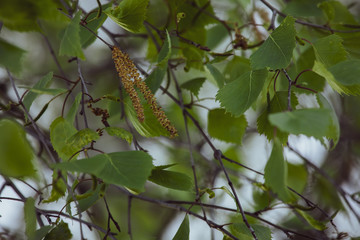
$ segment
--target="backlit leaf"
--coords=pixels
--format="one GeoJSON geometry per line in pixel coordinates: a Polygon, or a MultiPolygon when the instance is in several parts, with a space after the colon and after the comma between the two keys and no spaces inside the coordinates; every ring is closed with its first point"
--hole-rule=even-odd
{"type": "Polygon", "coordinates": [[[185,215],[185,217],[183,221],[175,235],[172,240],[189,240],[190,229],[189,224],[189,220],[188,215],[185,215]]]}
{"type": "Polygon", "coordinates": [[[216,96],[216,100],[220,101],[221,106],[225,108],[227,112],[229,112],[235,116],[239,116],[243,114],[253,103],[257,98],[261,91],[267,77],[268,71],[264,69],[245,73],[235,80],[229,83],[219,90],[216,96]]]}
{"type": "Polygon", "coordinates": [[[279,199],[285,202],[288,202],[292,200],[292,198],[287,187],[287,165],[284,159],[283,152],[283,148],[279,140],[275,138],[273,149],[265,168],[265,172],[264,176],[265,180],[265,184],[270,187],[273,192],[278,195],[279,199]]]}
{"type": "Polygon", "coordinates": [[[82,98],[82,94],[80,92],[76,97],[74,101],[65,118],[65,119],[69,124],[73,124],[75,120],[77,112],[79,108],[81,99],[82,98]]]}
{"type": "Polygon", "coordinates": [[[224,109],[214,109],[209,111],[208,116],[208,131],[211,137],[227,142],[236,143],[241,144],[243,135],[244,135],[247,126],[247,122],[245,116],[241,115],[238,117],[233,117],[230,113],[226,113],[224,109]]]}
{"type": "Polygon", "coordinates": [[[80,20],[81,12],[77,12],[74,17],[71,21],[69,25],[66,27],[62,36],[61,39],[59,54],[61,56],[75,57],[79,57],[80,59],[85,60],[85,56],[82,50],[81,43],[80,34],[79,36],[80,30],[80,20]]]}
{"type": "Polygon", "coordinates": [[[33,151],[26,137],[25,129],[18,123],[9,119],[1,119],[0,123],[0,173],[5,176],[10,177],[23,177],[34,176],[35,172],[33,164],[33,160],[34,156],[33,151]]]}
{"type": "Polygon", "coordinates": [[[68,91],[67,89],[58,88],[54,89],[46,88],[37,87],[39,88],[32,87],[34,88],[29,88],[29,91],[37,94],[43,94],[54,95],[52,96],[58,95],[64,93],[68,91]]]}
{"type": "Polygon", "coordinates": [[[112,136],[115,136],[121,138],[125,140],[130,144],[132,143],[133,135],[129,132],[126,130],[122,128],[116,127],[106,127],[105,129],[108,134],[112,136]]]}
{"type": "Polygon", "coordinates": [[[1,39],[0,40],[0,65],[4,67],[10,69],[8,70],[14,73],[18,75],[21,71],[22,67],[22,59],[25,52],[24,50],[5,41],[1,39]]]}
{"type": "Polygon", "coordinates": [[[292,16],[287,16],[283,21],[278,28],[276,28],[258,50],[253,53],[250,58],[251,64],[252,69],[256,70],[265,68],[276,69],[286,68],[289,64],[292,56],[293,50],[295,48],[296,42],[295,38],[296,34],[295,28],[294,26],[295,20],[292,16]]]}
{"type": "Polygon", "coordinates": [[[65,161],[69,160],[75,153],[81,149],[77,146],[74,146],[68,143],[67,142],[66,140],[73,136],[77,131],[74,126],[67,121],[63,117],[59,117],[54,120],[50,126],[50,135],[51,143],[61,159],[65,161]]]}
{"type": "Polygon", "coordinates": [[[92,174],[100,178],[107,183],[123,186],[140,191],[144,191],[144,186],[147,179],[150,175],[153,166],[152,163],[152,157],[146,153],[141,151],[125,151],[123,152],[117,152],[106,154],[100,154],[90,158],[82,159],[75,161],[59,163],[54,165],[55,168],[68,171],[92,174]]]}
{"type": "Polygon", "coordinates": [[[327,229],[326,224],[313,218],[313,217],[304,211],[302,211],[298,209],[296,209],[296,212],[302,216],[306,221],[307,223],[317,230],[322,231],[326,229],[327,229]]]}
{"type": "MultiPolygon", "coordinates": [[[[34,88],[48,88],[53,78],[53,72],[49,72],[49,73],[40,79],[34,86],[34,88]]],[[[38,93],[31,91],[29,91],[25,96],[23,102],[23,103],[27,110],[30,110],[31,105],[38,95],[38,93]]]]}
{"type": "Polygon", "coordinates": [[[70,138],[66,139],[66,144],[71,145],[75,148],[79,148],[79,149],[87,145],[93,141],[97,140],[99,137],[98,133],[91,129],[87,128],[83,129],[82,129],[74,134],[70,138]]]}
{"type": "Polygon", "coordinates": [[[297,165],[289,163],[287,164],[288,168],[288,179],[287,177],[288,186],[294,189],[299,193],[302,193],[307,183],[308,178],[307,180],[308,175],[306,169],[304,165],[297,165]]]}
{"type": "Polygon", "coordinates": [[[143,21],[145,20],[147,8],[149,0],[122,0],[117,7],[113,8],[109,8],[104,11],[111,19],[123,28],[128,31],[133,32],[139,32],[143,26],[143,21]]]}

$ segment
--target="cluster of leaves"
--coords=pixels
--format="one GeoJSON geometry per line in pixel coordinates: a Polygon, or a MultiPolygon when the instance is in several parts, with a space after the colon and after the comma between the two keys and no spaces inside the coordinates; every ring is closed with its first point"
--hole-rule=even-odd
{"type": "MultiPolygon", "coordinates": [[[[357,174],[353,167],[358,160],[359,113],[356,109],[360,90],[360,16],[354,14],[339,1],[292,0],[277,9],[267,1],[224,1],[224,6],[205,0],[125,0],[104,4],[99,1],[96,8],[87,13],[77,1],[28,0],[24,1],[3,0],[0,5],[0,65],[6,70],[0,100],[0,173],[5,179],[0,195],[5,187],[12,188],[24,204],[25,234],[30,239],[70,239],[72,234],[64,220],[70,218],[98,230],[103,239],[149,238],[145,233],[161,235],[166,230],[165,226],[174,216],[174,211],[186,213],[184,219],[173,239],[189,239],[191,216],[202,220],[223,234],[223,239],[272,239],[273,234],[279,232],[286,238],[328,239],[335,236],[338,240],[347,237],[347,233],[340,232],[333,220],[338,212],[349,212],[360,222],[360,217],[352,205],[360,205],[357,191],[350,193],[341,188],[343,183],[353,184],[350,174],[357,174]],[[137,76],[131,93],[124,90],[124,82],[118,77],[110,54],[115,45],[134,59],[147,46],[145,58],[149,71],[143,69],[140,62],[134,61],[143,78],[137,76]],[[264,135],[273,148],[262,172],[246,166],[246,160],[241,160],[241,147],[251,134],[264,135]],[[25,62],[26,51],[9,40],[12,32],[30,32],[42,38],[50,52],[41,69],[31,68],[35,59],[25,62]],[[323,166],[318,166],[298,152],[289,140],[290,135],[301,135],[318,140],[329,152],[323,166]],[[154,115],[155,99],[151,92],[167,99],[165,110],[180,136],[168,140],[171,135],[154,115]],[[35,181],[40,186],[31,197],[25,197],[13,181],[35,181]],[[279,205],[291,215],[279,221],[268,221],[262,216],[277,210],[279,205]],[[252,190],[252,203],[244,209],[239,192],[246,183],[252,190]],[[102,47],[103,62],[92,63],[94,56],[89,53],[97,38],[102,47]],[[155,166],[153,157],[161,146],[168,154],[166,164],[155,166]],[[302,160],[302,164],[288,163],[284,149],[292,151],[302,160]],[[340,98],[342,115],[338,117],[329,98],[335,96],[340,98]],[[59,210],[46,210],[42,206],[65,199],[65,205],[59,210]],[[106,212],[108,219],[87,221],[81,217],[106,212]],[[131,94],[135,94],[144,111],[140,121],[131,94]],[[216,204],[228,197],[233,198],[236,208],[216,204]],[[35,115],[34,110],[44,95],[52,96],[35,115]],[[40,124],[38,120],[51,110],[51,124],[40,124]],[[118,141],[122,150],[105,151],[112,141],[118,141]],[[108,19],[120,26],[115,30],[109,30],[104,22],[108,19]],[[31,85],[24,80],[40,74],[46,74],[31,85]],[[214,215],[216,210],[226,214],[226,219],[218,220],[214,215]],[[114,212],[127,210],[128,217],[114,216],[114,212]],[[20,96],[20,78],[28,85],[20,96]],[[120,206],[115,208],[110,203],[112,199],[121,200],[120,206]],[[144,83],[151,97],[149,101],[141,88],[144,83]],[[154,149],[144,149],[147,141],[157,145],[154,149]],[[213,138],[223,142],[221,151],[216,147],[213,138]],[[217,92],[215,97],[202,90],[209,88],[217,92]],[[151,205],[131,205],[134,199],[151,205]],[[224,11],[224,20],[217,17],[216,11],[224,11]],[[217,185],[220,179],[226,179],[228,186],[217,185]],[[153,211],[153,204],[159,209],[170,208],[164,212],[153,211]],[[106,34],[111,43],[98,35],[100,31],[106,34]],[[51,185],[45,175],[50,170],[52,174],[51,185]],[[131,220],[131,209],[134,215],[148,215],[131,220]],[[163,215],[157,226],[152,219],[163,215]],[[207,109],[205,119],[199,107],[207,109]],[[16,99],[9,95],[8,90],[14,91],[16,99]],[[123,225],[128,227],[127,234],[122,231],[123,225]],[[151,230],[143,230],[146,225],[151,226],[151,230]],[[54,107],[53,101],[63,107],[54,107]],[[346,154],[346,159],[336,157],[346,154]],[[305,107],[309,101],[313,107],[305,107]],[[250,177],[253,172],[259,177],[250,177]]],[[[82,226],[79,232],[84,239],[82,226]]],[[[10,199],[1,195],[0,199],[10,199]]]]}

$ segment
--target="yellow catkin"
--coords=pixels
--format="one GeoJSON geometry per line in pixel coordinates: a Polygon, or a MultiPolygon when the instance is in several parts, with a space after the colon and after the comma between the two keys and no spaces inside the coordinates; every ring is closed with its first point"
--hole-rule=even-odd
{"type": "Polygon", "coordinates": [[[138,88],[143,95],[148,104],[149,104],[152,111],[162,126],[164,128],[170,133],[170,137],[174,137],[177,136],[177,131],[175,127],[171,123],[160,106],[157,103],[156,99],[154,95],[145,83],[141,78],[135,65],[126,53],[121,52],[120,48],[114,47],[113,50],[113,57],[117,71],[122,79],[123,84],[125,89],[129,95],[136,110],[138,118],[144,120],[144,116],[143,109],[141,105],[140,100],[134,88],[134,84],[138,88]]]}
{"type": "Polygon", "coordinates": [[[134,88],[134,82],[132,81],[133,69],[129,68],[129,61],[131,61],[127,55],[123,53],[120,49],[115,46],[112,51],[112,57],[114,61],[116,70],[121,78],[123,86],[125,90],[128,94],[129,95],[138,118],[140,122],[143,122],[145,118],[144,114],[144,110],[139,97],[135,89],[134,88]]]}

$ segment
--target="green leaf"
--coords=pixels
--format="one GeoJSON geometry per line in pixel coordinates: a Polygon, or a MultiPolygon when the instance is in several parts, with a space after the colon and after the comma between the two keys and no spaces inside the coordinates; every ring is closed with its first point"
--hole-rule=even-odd
{"type": "Polygon", "coordinates": [[[73,125],[74,122],[79,108],[81,99],[82,97],[82,93],[78,93],[78,94],[75,99],[72,105],[65,118],[65,119],[69,124],[73,125]]]}
{"type": "Polygon", "coordinates": [[[37,94],[43,94],[54,95],[52,96],[58,95],[64,93],[68,91],[67,89],[58,88],[54,89],[46,88],[37,87],[39,88],[32,87],[34,88],[29,88],[29,91],[37,94]]]}
{"type": "Polygon", "coordinates": [[[214,80],[214,82],[216,82],[218,87],[220,88],[224,86],[225,78],[221,72],[215,67],[212,65],[208,63],[205,66],[207,67],[205,68],[210,74],[210,75],[214,80]]]}
{"type": "Polygon", "coordinates": [[[92,174],[102,179],[106,183],[119,185],[138,190],[143,192],[145,183],[151,172],[153,166],[152,163],[152,157],[145,152],[137,151],[128,151],[126,152],[117,152],[106,154],[100,154],[90,158],[77,160],[78,161],[65,162],[53,165],[55,168],[68,171],[80,172],[92,174]]]}
{"type": "Polygon", "coordinates": [[[75,14],[75,15],[68,26],[66,27],[61,39],[59,54],[61,56],[78,57],[83,60],[85,60],[85,56],[82,50],[80,37],[79,32],[80,34],[80,19],[81,13],[80,11],[75,14]]]}
{"type": "Polygon", "coordinates": [[[324,77],[331,87],[336,91],[341,94],[352,95],[360,95],[360,87],[357,83],[357,85],[347,86],[340,83],[328,69],[320,62],[316,60],[313,67],[313,71],[320,75],[320,76],[324,77]]]}
{"type": "Polygon", "coordinates": [[[184,46],[182,50],[182,53],[186,61],[185,71],[189,71],[192,68],[197,69],[203,71],[204,69],[203,58],[204,54],[203,51],[197,48],[193,47],[189,45],[190,46],[184,46]]]}
{"type": "Polygon", "coordinates": [[[185,215],[184,219],[178,230],[172,240],[189,240],[190,229],[189,224],[189,220],[188,215],[185,215]]]}
{"type": "Polygon", "coordinates": [[[143,22],[145,19],[149,0],[122,0],[117,7],[113,8],[108,8],[103,12],[108,15],[112,20],[126,30],[135,33],[140,31],[143,27],[143,22]]]}
{"type": "Polygon", "coordinates": [[[342,38],[337,35],[333,34],[326,37],[318,39],[313,45],[315,56],[317,60],[318,61],[322,63],[326,68],[336,64],[347,59],[347,55],[348,55],[345,49],[342,44],[342,38]]]}
{"type": "Polygon", "coordinates": [[[9,69],[9,71],[14,72],[12,73],[18,74],[21,72],[22,68],[22,61],[25,50],[24,50],[5,41],[1,39],[0,40],[0,64],[4,67],[9,69]]]}
{"type": "Polygon", "coordinates": [[[162,47],[158,55],[157,64],[160,67],[165,67],[166,69],[168,61],[171,55],[171,47],[172,49],[171,43],[171,39],[169,34],[167,30],[166,33],[166,37],[162,47]]]}
{"type": "Polygon", "coordinates": [[[154,93],[155,93],[161,85],[162,82],[167,71],[167,64],[166,67],[156,67],[145,80],[145,82],[153,94],[154,93]]]}
{"type": "Polygon", "coordinates": [[[30,238],[29,240],[39,240],[44,239],[44,238],[49,232],[53,227],[54,226],[48,225],[46,226],[44,226],[35,231],[34,237],[32,239],[30,238]]]}
{"type": "Polygon", "coordinates": [[[246,130],[247,124],[246,118],[243,114],[238,117],[233,117],[230,113],[226,113],[224,109],[214,109],[209,111],[208,116],[208,131],[211,137],[227,142],[236,143],[241,144],[243,136],[246,130]]]}
{"type": "Polygon", "coordinates": [[[145,119],[142,123],[138,120],[136,112],[129,98],[127,97],[124,102],[125,110],[126,113],[134,127],[141,136],[147,137],[166,136],[170,136],[166,129],[165,130],[154,115],[148,103],[147,104],[140,93],[139,96],[142,100],[141,102],[143,106],[145,119]]]}
{"type": "Polygon", "coordinates": [[[31,0],[2,0],[0,10],[0,18],[4,25],[6,27],[12,30],[19,31],[41,31],[41,30],[38,24],[40,20],[63,21],[66,19],[60,12],[58,9],[59,6],[54,1],[44,0],[39,0],[35,1],[31,0]]]}
{"type": "Polygon", "coordinates": [[[253,53],[250,58],[251,64],[252,69],[256,70],[261,69],[268,67],[271,69],[279,69],[286,68],[289,64],[291,60],[292,56],[296,43],[296,38],[295,40],[296,33],[294,25],[295,21],[294,17],[288,16],[283,21],[278,28],[276,28],[258,50],[253,53]]]}
{"type": "Polygon", "coordinates": [[[29,239],[33,239],[34,235],[35,235],[36,227],[37,219],[36,221],[35,202],[34,198],[29,197],[29,198],[26,199],[24,206],[24,216],[26,227],[25,233],[28,238],[29,239]]]}
{"type": "MultiPolygon", "coordinates": [[[[103,13],[98,17],[98,8],[94,9],[94,11],[93,9],[87,17],[87,23],[85,26],[88,28],[82,27],[80,28],[79,37],[80,35],[80,40],[82,48],[86,48],[92,44],[96,39],[96,37],[93,33],[88,30],[89,29],[96,33],[97,33],[97,31],[103,24],[107,18],[107,15],[103,13]]],[[[102,6],[103,10],[110,6],[110,4],[107,4],[102,6]]]]}
{"type": "Polygon", "coordinates": [[[44,240],[69,240],[72,238],[72,234],[69,229],[68,226],[68,224],[62,221],[45,236],[44,240]]]}
{"type": "Polygon", "coordinates": [[[317,100],[320,107],[321,108],[327,109],[330,110],[331,120],[330,126],[326,135],[326,137],[330,140],[332,144],[330,144],[330,149],[333,150],[336,146],[339,140],[340,136],[340,126],[339,121],[334,109],[322,94],[318,94],[317,96],[317,100]]]}
{"type": "MultiPolygon", "coordinates": [[[[60,171],[56,170],[53,171],[52,180],[52,188],[50,197],[42,202],[45,203],[49,203],[54,202],[58,200],[65,195],[67,188],[67,186],[63,179],[59,175],[60,171]]],[[[63,176],[65,175],[66,177],[65,173],[63,176]]]]}
{"type": "Polygon", "coordinates": [[[236,117],[242,115],[253,103],[257,98],[262,90],[264,84],[267,77],[268,71],[264,69],[260,70],[257,70],[245,73],[235,80],[229,83],[219,90],[216,96],[216,100],[220,101],[221,106],[225,108],[227,112],[229,112],[236,117]]]}
{"type": "Polygon", "coordinates": [[[331,122],[331,111],[328,109],[300,109],[289,112],[285,112],[270,114],[269,116],[269,120],[273,125],[277,127],[281,130],[295,135],[302,134],[308,136],[312,136],[318,139],[321,139],[327,135],[331,122]]]}
{"type": "Polygon", "coordinates": [[[106,127],[105,129],[108,134],[112,136],[115,136],[121,138],[125,140],[130,144],[131,144],[133,139],[133,135],[129,132],[126,130],[122,128],[116,127],[106,127]]]}
{"type": "Polygon", "coordinates": [[[304,166],[305,165],[297,165],[289,163],[287,163],[288,171],[288,179],[287,177],[288,186],[294,189],[299,193],[302,193],[307,183],[308,177],[307,179],[308,175],[306,169],[304,166]]]}
{"type": "Polygon", "coordinates": [[[354,17],[350,12],[347,6],[344,6],[341,2],[337,1],[324,1],[317,6],[324,12],[327,17],[329,22],[332,24],[357,24],[357,23],[354,17]]]}
{"type": "Polygon", "coordinates": [[[326,224],[313,218],[312,216],[305,212],[298,209],[295,209],[297,213],[301,215],[306,221],[309,225],[316,229],[316,230],[323,231],[327,229],[326,224]]]}
{"type": "Polygon", "coordinates": [[[178,190],[189,191],[193,187],[193,183],[191,178],[188,175],[178,172],[171,171],[155,168],[151,171],[151,174],[149,178],[149,180],[159,185],[164,186],[164,187],[178,190]]]}
{"type": "MultiPolygon", "coordinates": [[[[240,237],[241,240],[252,240],[253,238],[251,232],[245,223],[240,223],[236,222],[232,224],[232,228],[236,231],[237,235],[236,236],[240,237]]],[[[256,237],[257,235],[258,240],[270,240],[272,239],[271,234],[272,234],[270,229],[264,226],[256,224],[251,224],[251,226],[254,230],[256,237]]]]}
{"type": "Polygon", "coordinates": [[[96,141],[99,137],[98,133],[91,129],[87,128],[83,129],[82,129],[74,134],[70,138],[66,139],[66,144],[69,145],[74,146],[72,147],[80,149],[83,147],[87,145],[93,141],[96,141]]]}
{"type": "Polygon", "coordinates": [[[237,79],[242,75],[247,72],[251,71],[250,62],[251,61],[247,58],[243,57],[234,56],[233,59],[228,62],[223,72],[223,73],[225,77],[225,81],[228,83],[237,79]]]}
{"type": "MultiPolygon", "coordinates": [[[[102,185],[98,185],[95,190],[91,189],[85,193],[80,195],[76,195],[75,197],[78,203],[78,213],[85,211],[95,204],[100,198],[101,196],[100,197],[101,188],[104,186],[102,185]]],[[[73,200],[74,199],[70,196],[68,196],[68,202],[72,202],[73,200]]]]}
{"type": "Polygon", "coordinates": [[[351,60],[346,60],[338,63],[334,65],[329,68],[328,69],[337,81],[342,84],[346,86],[360,85],[360,77],[359,79],[360,73],[360,60],[358,59],[349,59],[351,60]]]}
{"type": "Polygon", "coordinates": [[[264,176],[266,185],[271,188],[274,193],[278,195],[279,199],[285,202],[288,202],[292,200],[292,197],[289,192],[287,188],[287,165],[284,159],[283,152],[283,148],[279,140],[275,138],[273,149],[265,168],[265,172],[264,176]]]}
{"type": "Polygon", "coordinates": [[[198,97],[199,92],[206,79],[207,78],[201,77],[199,78],[195,78],[188,81],[182,84],[181,85],[180,87],[184,89],[188,90],[192,93],[197,97],[198,97]]]}
{"type": "Polygon", "coordinates": [[[65,161],[69,160],[75,153],[81,149],[77,146],[74,146],[68,143],[67,140],[68,139],[78,132],[77,131],[73,126],[72,124],[71,124],[62,117],[59,117],[54,120],[50,126],[50,135],[51,143],[61,159],[65,161]]]}
{"type": "MultiPolygon", "coordinates": [[[[270,102],[267,107],[257,119],[257,124],[258,132],[266,136],[268,140],[272,140],[275,136],[284,144],[286,144],[289,133],[281,131],[275,127],[270,124],[268,117],[271,113],[275,113],[284,111],[287,109],[288,99],[288,91],[282,91],[280,92],[276,92],[274,96],[270,102]]],[[[298,104],[298,101],[296,96],[292,91],[291,96],[291,106],[294,110],[298,104]]]]}
{"type": "Polygon", "coordinates": [[[296,17],[302,17],[300,18],[308,17],[312,16],[321,17],[322,11],[318,8],[318,4],[324,0],[294,0],[285,4],[285,8],[284,8],[283,12],[289,15],[296,17]]]}
{"type": "MultiPolygon", "coordinates": [[[[53,80],[53,72],[49,72],[48,74],[43,77],[35,84],[33,88],[37,89],[38,88],[48,88],[51,83],[52,78],[53,80]]],[[[30,110],[31,105],[38,95],[38,93],[31,91],[29,91],[25,96],[23,102],[24,105],[27,110],[30,110]]]]}
{"type": "Polygon", "coordinates": [[[26,138],[26,134],[24,129],[21,125],[16,122],[9,119],[1,119],[0,124],[0,173],[5,176],[10,177],[22,177],[35,176],[35,170],[32,162],[34,157],[33,151],[29,143],[26,138]]]}

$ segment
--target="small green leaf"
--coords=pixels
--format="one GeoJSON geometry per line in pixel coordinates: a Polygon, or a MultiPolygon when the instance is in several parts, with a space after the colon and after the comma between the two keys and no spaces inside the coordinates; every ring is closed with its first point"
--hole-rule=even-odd
{"type": "Polygon", "coordinates": [[[71,145],[75,148],[79,148],[79,149],[87,145],[93,141],[96,141],[99,137],[98,133],[91,129],[87,128],[83,129],[82,129],[70,137],[71,138],[66,139],[66,144],[71,145]]]}
{"type": "Polygon", "coordinates": [[[340,126],[339,121],[334,109],[333,108],[327,100],[322,94],[317,94],[317,100],[320,107],[321,108],[328,109],[330,110],[331,120],[330,126],[326,135],[326,136],[332,143],[330,146],[331,151],[333,149],[334,149],[338,142],[340,137],[340,126]]]}
{"type": "Polygon", "coordinates": [[[224,109],[214,109],[209,111],[208,116],[208,131],[211,137],[216,138],[223,141],[228,142],[241,144],[243,136],[246,130],[247,122],[244,115],[237,117],[230,116],[232,114],[226,113],[224,109]]]}
{"type": "MultiPolygon", "coordinates": [[[[67,186],[63,179],[63,178],[60,177],[59,174],[60,171],[56,170],[53,171],[52,180],[52,188],[50,197],[42,202],[45,203],[49,203],[54,202],[58,200],[65,195],[67,188],[67,186]]],[[[65,174],[62,176],[66,176],[65,174]]]]}
{"type": "Polygon", "coordinates": [[[35,202],[34,198],[30,198],[32,197],[28,198],[27,198],[24,205],[24,216],[26,227],[25,233],[28,238],[29,239],[33,239],[33,238],[35,234],[37,219],[36,221],[35,202]]]}
{"type": "Polygon", "coordinates": [[[32,162],[34,157],[33,151],[29,143],[26,138],[26,134],[24,129],[21,125],[16,122],[9,119],[1,119],[0,124],[0,173],[5,176],[10,177],[26,177],[35,175],[35,170],[32,162]]]}
{"type": "MultiPolygon", "coordinates": [[[[45,88],[49,87],[53,78],[53,72],[49,72],[48,74],[43,77],[35,84],[33,88],[37,89],[38,88],[45,88]]],[[[29,91],[25,96],[23,102],[24,105],[27,110],[30,110],[31,105],[38,95],[36,92],[29,91]]]]}
{"type": "Polygon", "coordinates": [[[322,231],[327,229],[326,224],[313,218],[312,216],[305,212],[298,209],[295,209],[297,213],[301,215],[306,221],[308,224],[317,230],[322,231]]]}
{"type": "Polygon", "coordinates": [[[172,240],[189,240],[190,229],[189,224],[189,220],[188,215],[185,215],[185,217],[183,221],[175,235],[172,240]]]}
{"type": "Polygon", "coordinates": [[[108,134],[112,136],[115,136],[121,138],[125,140],[130,144],[131,144],[133,139],[133,135],[129,132],[126,130],[122,128],[116,127],[106,127],[105,129],[108,134]]]}
{"type": "Polygon", "coordinates": [[[144,100],[142,95],[140,93],[139,96],[142,100],[141,102],[143,106],[144,110],[145,121],[141,122],[139,121],[135,110],[131,103],[130,99],[127,97],[124,102],[125,110],[126,113],[134,127],[141,136],[147,137],[168,136],[170,136],[169,132],[167,132],[165,128],[164,129],[158,120],[154,115],[148,103],[144,100]]]}
{"type": "Polygon", "coordinates": [[[103,12],[108,15],[112,20],[126,30],[135,33],[140,31],[143,27],[143,22],[145,19],[149,0],[122,0],[117,7],[113,8],[108,8],[103,12]]]}
{"type": "Polygon", "coordinates": [[[189,191],[193,187],[193,183],[191,178],[187,175],[179,172],[170,171],[161,169],[154,168],[151,173],[149,180],[159,185],[169,188],[178,190],[189,191]]]}
{"type": "Polygon", "coordinates": [[[322,139],[322,138],[327,136],[328,130],[331,125],[331,111],[328,109],[300,109],[290,112],[285,112],[270,114],[269,116],[269,120],[273,125],[277,127],[281,130],[295,135],[302,134],[308,136],[312,136],[318,139],[322,139]]]}
{"type": "Polygon", "coordinates": [[[188,81],[182,84],[181,85],[180,87],[184,89],[188,90],[192,93],[197,97],[201,88],[204,83],[206,79],[206,78],[201,77],[199,78],[195,78],[188,81]]]}
{"type": "Polygon", "coordinates": [[[50,126],[50,135],[51,143],[61,159],[65,161],[69,160],[75,153],[81,149],[81,148],[72,145],[68,143],[67,142],[66,140],[73,136],[73,135],[77,133],[77,131],[73,125],[68,122],[63,117],[59,117],[54,120],[50,126]]]}
{"type": "Polygon", "coordinates": [[[65,118],[65,119],[69,124],[73,125],[75,120],[76,115],[78,111],[79,105],[80,107],[80,102],[83,94],[79,93],[78,94],[73,102],[73,103],[65,118]]]}
{"type": "Polygon", "coordinates": [[[247,58],[243,57],[234,56],[227,64],[223,72],[223,73],[225,77],[225,81],[228,83],[233,81],[238,78],[245,73],[251,71],[250,62],[251,61],[247,58]]]}
{"type": "Polygon", "coordinates": [[[235,80],[229,83],[219,90],[216,96],[216,100],[220,101],[221,106],[225,108],[227,112],[229,112],[236,117],[242,115],[253,103],[256,100],[263,88],[263,86],[267,77],[268,71],[264,69],[245,73],[235,80]]]}
{"type": "Polygon", "coordinates": [[[68,171],[88,173],[88,174],[92,174],[102,179],[106,183],[119,185],[140,191],[144,191],[144,186],[147,179],[150,175],[153,166],[152,163],[152,157],[146,153],[141,151],[129,151],[127,152],[117,152],[106,154],[100,154],[90,158],[82,159],[75,161],[59,163],[54,165],[55,168],[68,171]]]}
{"type": "Polygon", "coordinates": [[[167,67],[167,64],[169,59],[171,55],[171,48],[172,48],[170,35],[169,34],[167,30],[166,33],[166,37],[162,47],[158,55],[157,61],[158,63],[156,64],[160,67],[167,67]]]}
{"type": "Polygon", "coordinates": [[[67,89],[58,88],[54,89],[47,88],[35,87],[37,88],[33,87],[35,88],[29,88],[29,91],[37,94],[43,94],[54,95],[52,96],[58,95],[64,93],[68,91],[67,89]]]}
{"type": "Polygon", "coordinates": [[[291,60],[296,43],[296,38],[295,40],[296,33],[294,25],[295,20],[292,16],[287,16],[283,21],[278,28],[276,28],[258,50],[253,53],[250,58],[251,64],[252,69],[256,70],[266,68],[268,67],[273,70],[278,69],[286,68],[289,64],[291,60]]]}
{"type": "Polygon", "coordinates": [[[62,221],[45,236],[44,240],[69,240],[72,238],[72,234],[69,229],[68,226],[68,224],[62,221]]]}
{"type": "MultiPolygon", "coordinates": [[[[91,32],[88,29],[92,30],[93,32],[97,33],[97,30],[102,26],[104,22],[107,18],[107,15],[103,13],[99,16],[98,15],[98,8],[97,8],[93,10],[92,10],[88,16],[86,22],[87,20],[86,29],[85,27],[81,27],[79,32],[80,40],[82,48],[85,48],[89,46],[96,40],[96,36],[91,32]]],[[[103,9],[105,9],[111,5],[107,4],[102,6],[103,9]]]]}
{"type": "Polygon", "coordinates": [[[29,240],[39,240],[44,239],[44,238],[49,232],[53,227],[54,226],[48,225],[46,226],[44,226],[35,231],[34,237],[32,239],[30,238],[29,240]]]}
{"type": "Polygon", "coordinates": [[[304,165],[297,165],[289,163],[287,164],[288,168],[288,179],[287,177],[288,186],[294,189],[299,193],[302,193],[307,183],[308,177],[307,171],[304,165]]]}
{"type": "Polygon", "coordinates": [[[59,54],[61,56],[78,57],[83,60],[85,60],[85,56],[82,50],[80,37],[79,32],[80,34],[80,17],[81,13],[80,11],[75,14],[75,15],[68,26],[66,27],[61,39],[59,54]]]}
{"type": "MultiPolygon", "coordinates": [[[[236,231],[238,238],[239,236],[241,240],[252,240],[253,238],[251,231],[249,229],[244,222],[240,223],[236,222],[232,224],[232,228],[236,231]]],[[[256,224],[251,224],[251,226],[254,230],[256,236],[258,240],[270,240],[272,239],[271,234],[272,234],[270,229],[264,226],[256,224]]]]}
{"type": "Polygon", "coordinates": [[[154,93],[155,93],[161,85],[162,82],[167,71],[167,65],[164,67],[160,67],[160,66],[155,68],[145,80],[145,82],[153,94],[154,93]]]}
{"type": "MultiPolygon", "coordinates": [[[[284,144],[286,144],[289,133],[281,131],[270,124],[268,117],[271,113],[275,113],[284,111],[287,109],[288,99],[288,92],[284,91],[279,91],[281,92],[276,92],[274,96],[266,108],[258,118],[257,121],[258,132],[265,135],[268,140],[272,140],[275,136],[284,144]]],[[[298,104],[298,101],[296,96],[292,91],[291,96],[291,106],[294,110],[298,104]]]]}
{"type": "Polygon", "coordinates": [[[322,63],[325,67],[329,67],[347,59],[347,53],[342,44],[343,41],[341,37],[337,35],[333,34],[323,38],[319,38],[313,45],[315,56],[317,60],[318,61],[322,63]]]}
{"type": "Polygon", "coordinates": [[[211,77],[213,78],[214,82],[216,82],[217,86],[220,88],[224,86],[225,78],[221,72],[215,67],[209,63],[205,65],[206,67],[205,69],[209,72],[211,77]]]}
{"type": "Polygon", "coordinates": [[[18,74],[21,72],[22,68],[22,62],[23,56],[25,52],[24,50],[5,41],[1,39],[0,40],[0,64],[4,67],[9,69],[9,71],[14,72],[12,73],[18,74]]]}
{"type": "Polygon", "coordinates": [[[283,148],[279,140],[275,138],[273,149],[265,168],[265,172],[264,176],[266,185],[271,188],[274,193],[278,195],[279,199],[285,202],[288,202],[292,200],[292,198],[287,188],[287,165],[284,159],[283,152],[283,148]]]}
{"type": "Polygon", "coordinates": [[[359,79],[360,73],[360,60],[358,59],[352,59],[350,60],[346,60],[338,63],[334,65],[327,69],[332,73],[332,74],[337,81],[342,84],[346,86],[359,85],[360,83],[360,77],[359,79]]]}

